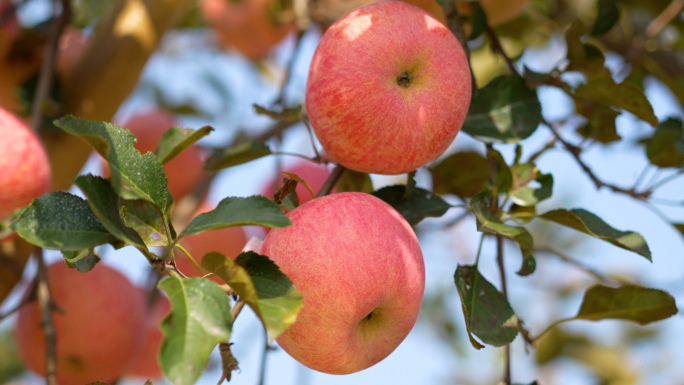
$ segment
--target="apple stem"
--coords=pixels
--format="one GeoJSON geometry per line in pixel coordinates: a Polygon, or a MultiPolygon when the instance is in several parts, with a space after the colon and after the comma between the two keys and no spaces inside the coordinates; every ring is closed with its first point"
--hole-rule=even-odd
{"type": "Polygon", "coordinates": [[[321,197],[330,194],[330,193],[346,169],[343,165],[337,165],[323,185],[315,197],[321,197]]]}

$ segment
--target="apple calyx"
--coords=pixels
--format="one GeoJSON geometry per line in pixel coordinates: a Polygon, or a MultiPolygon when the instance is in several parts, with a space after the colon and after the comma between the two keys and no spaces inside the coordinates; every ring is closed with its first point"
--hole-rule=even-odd
{"type": "Polygon", "coordinates": [[[407,88],[411,85],[411,82],[414,76],[413,74],[408,71],[403,71],[397,78],[397,84],[402,87],[407,88]]]}

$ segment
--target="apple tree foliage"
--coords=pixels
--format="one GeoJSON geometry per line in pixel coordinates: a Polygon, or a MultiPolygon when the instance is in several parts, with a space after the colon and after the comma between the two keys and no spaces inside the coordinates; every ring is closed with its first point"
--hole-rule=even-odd
{"type": "MultiPolygon", "coordinates": [[[[503,267],[503,243],[513,244],[519,249],[520,264],[516,274],[524,278],[535,274],[537,249],[530,224],[550,222],[611,244],[652,262],[651,252],[644,236],[609,223],[584,208],[558,207],[541,213],[536,206],[553,196],[554,178],[563,178],[540,170],[535,162],[543,153],[555,149],[568,152],[594,185],[653,206],[652,195],[661,186],[684,173],[684,127],[679,117],[658,121],[644,92],[644,78],[656,77],[684,105],[684,54],[680,37],[684,32],[684,23],[665,1],[597,0],[589,16],[571,10],[570,1],[533,1],[534,11],[500,27],[488,26],[487,16],[476,2],[471,15],[463,15],[457,28],[469,27],[468,43],[475,66],[477,50],[490,50],[507,64],[487,82],[477,78],[470,109],[461,132],[479,142],[482,148],[452,151],[426,167],[432,178],[432,190],[417,186],[412,172],[405,183],[374,190],[369,175],[338,167],[323,190],[369,192],[392,205],[413,227],[426,218],[440,217],[454,209],[474,218],[482,239],[497,240],[499,265],[503,267]],[[668,175],[645,186],[623,187],[601,180],[581,156],[589,146],[606,146],[622,140],[615,119],[626,113],[643,122],[644,132],[639,149],[653,166],[668,175]],[[516,48],[518,55],[509,56],[501,42],[504,37],[524,44],[540,14],[547,21],[540,28],[550,28],[565,40],[566,56],[550,71],[542,73],[515,63],[523,50],[516,48]],[[542,87],[556,89],[572,99],[576,111],[562,120],[550,121],[544,117],[538,91],[542,87]],[[629,75],[619,82],[605,63],[608,52],[619,55],[631,65],[629,75]],[[525,140],[539,130],[548,130],[551,138],[545,146],[524,158],[525,140]],[[516,156],[507,162],[501,150],[513,148],[516,156]],[[570,81],[579,74],[581,82],[570,81]]],[[[162,138],[155,153],[142,154],[134,148],[134,134],[111,123],[65,115],[53,121],[55,127],[84,141],[108,162],[111,178],[83,174],[72,181],[86,199],[67,192],[51,192],[18,211],[0,231],[19,234],[11,251],[0,249],[0,273],[6,253],[24,255],[24,264],[33,246],[61,251],[67,264],[85,274],[99,263],[98,247],[107,243],[117,248],[132,246],[157,270],[167,277],[157,284],[169,297],[172,310],[161,326],[165,336],[159,356],[164,374],[175,384],[192,384],[199,378],[214,347],[229,344],[235,314],[243,304],[251,307],[273,340],[295,321],[303,298],[273,262],[255,252],[244,252],[235,260],[216,252],[205,255],[200,266],[228,284],[223,286],[205,278],[186,278],[173,264],[181,238],[230,226],[257,225],[276,229],[292,225],[280,206],[291,210],[298,202],[293,185],[304,181],[291,173],[278,201],[262,196],[224,198],[215,209],[197,216],[182,229],[175,229],[172,219],[176,204],[168,190],[163,165],[212,131],[212,127],[170,129],[162,138]]],[[[674,298],[665,291],[624,282],[614,285],[603,281],[587,289],[575,316],[558,320],[536,336],[529,332],[508,301],[505,282],[490,282],[479,269],[480,251],[472,264],[456,266],[453,285],[459,296],[469,341],[475,349],[507,346],[520,334],[531,347],[543,336],[557,335],[556,325],[573,320],[618,319],[646,325],[677,314],[674,298]]],[[[213,151],[206,161],[205,171],[212,173],[268,156],[280,156],[263,138],[253,137],[213,151]]],[[[281,130],[306,119],[305,111],[296,106],[255,106],[256,112],[272,118],[281,130]]],[[[0,301],[5,299],[21,275],[0,282],[0,301]]],[[[104,16],[103,9],[89,9],[77,8],[96,19],[104,16]]],[[[438,0],[447,10],[454,7],[450,0],[438,0]]],[[[677,230],[684,236],[683,223],[670,223],[677,230]]]]}

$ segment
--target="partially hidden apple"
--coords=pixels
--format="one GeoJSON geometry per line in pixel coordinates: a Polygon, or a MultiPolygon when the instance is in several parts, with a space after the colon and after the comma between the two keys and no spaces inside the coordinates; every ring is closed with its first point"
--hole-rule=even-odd
{"type": "Polygon", "coordinates": [[[49,192],[51,185],[51,169],[47,155],[41,141],[23,121],[11,113],[0,107],[0,158],[0,217],[16,209],[29,204],[35,198],[49,192]]]}
{"type": "MultiPolygon", "coordinates": [[[[520,16],[529,3],[529,0],[481,0],[480,3],[487,16],[488,24],[492,27],[496,27],[504,24],[520,16]]],[[[467,15],[472,14],[472,4],[465,2],[456,2],[457,6],[460,12],[467,15]]]]}
{"type": "MultiPolygon", "coordinates": [[[[177,202],[193,190],[202,177],[203,170],[204,154],[200,147],[193,145],[188,148],[182,153],[164,165],[164,169],[168,180],[168,188],[177,202]]],[[[160,139],[165,132],[176,125],[175,119],[171,113],[160,109],[156,109],[134,115],[119,125],[130,130],[138,138],[135,147],[142,153],[155,152],[160,139]]],[[[103,175],[109,176],[109,170],[104,162],[103,175]]]]}
{"type": "MultiPolygon", "coordinates": [[[[295,164],[290,167],[286,167],[283,171],[295,174],[307,183],[316,194],[320,190],[331,173],[325,166],[306,161],[295,164]]],[[[300,205],[309,201],[313,198],[307,188],[303,184],[298,183],[296,190],[300,205]]],[[[270,183],[264,190],[262,194],[272,199],[277,190],[282,186],[277,186],[273,183],[270,183]]],[[[286,177],[283,173],[278,176],[281,179],[286,177]]]]}
{"type": "Polygon", "coordinates": [[[346,167],[361,172],[396,175],[412,171],[438,158],[450,145],[464,122],[471,100],[471,76],[466,56],[457,39],[443,24],[420,8],[398,1],[382,1],[358,8],[333,24],[324,35],[315,52],[310,68],[306,91],[306,108],[314,130],[324,149],[333,160],[346,167]]]}
{"type": "Polygon", "coordinates": [[[160,324],[162,320],[170,311],[170,303],[168,299],[157,290],[152,294],[155,297],[150,301],[150,294],[147,290],[138,289],[139,294],[143,300],[145,319],[142,326],[141,337],[138,347],[135,352],[130,358],[128,367],[125,373],[126,376],[150,379],[157,379],[163,376],[159,365],[158,358],[163,339],[163,335],[160,329],[160,324]]]}
{"type": "Polygon", "coordinates": [[[423,256],[417,239],[411,227],[397,211],[381,200],[369,194],[350,192],[334,194],[315,199],[291,211],[287,216],[295,223],[290,227],[270,230],[260,251],[275,262],[303,295],[303,306],[294,324],[276,339],[278,344],[295,359],[309,368],[330,374],[347,374],[365,369],[383,360],[404,340],[416,322],[423,298],[425,279],[423,256]]]}
{"type": "MultiPolygon", "coordinates": [[[[242,227],[227,227],[222,229],[207,231],[199,234],[183,237],[180,242],[196,260],[197,264],[201,264],[202,257],[212,251],[220,253],[234,260],[241,252],[247,241],[246,234],[242,227]]],[[[175,262],[178,268],[186,275],[190,277],[194,277],[201,276],[197,269],[187,256],[180,251],[175,252],[175,262]]],[[[214,208],[205,202],[196,211],[192,216],[192,218],[202,213],[210,211],[214,208]]],[[[216,282],[221,284],[226,283],[217,277],[210,278],[216,282]]]]}
{"type": "Polygon", "coordinates": [[[290,23],[283,23],[278,21],[275,15],[274,8],[275,0],[200,0],[200,10],[206,22],[214,30],[222,47],[231,47],[253,61],[263,59],[273,47],[283,40],[290,32],[294,31],[294,25],[290,23]]]}
{"type": "MultiPolygon", "coordinates": [[[[122,376],[138,343],[139,331],[143,323],[143,305],[137,290],[126,277],[117,271],[101,263],[88,273],[81,273],[74,269],[69,269],[64,262],[57,262],[47,267],[49,285],[53,299],[63,312],[53,312],[53,321],[57,337],[57,382],[61,385],[81,385],[97,381],[114,381],[122,376]]],[[[18,315],[16,330],[17,345],[21,358],[29,369],[41,375],[45,375],[46,350],[40,310],[35,300],[21,308],[18,315]]]]}
{"type": "MultiPolygon", "coordinates": [[[[312,19],[317,21],[322,24],[324,30],[341,17],[353,10],[367,4],[370,4],[379,0],[309,0],[309,12],[312,19]]],[[[442,6],[435,0],[401,0],[407,3],[418,7],[433,15],[437,19],[444,24],[448,23],[442,6]]]]}

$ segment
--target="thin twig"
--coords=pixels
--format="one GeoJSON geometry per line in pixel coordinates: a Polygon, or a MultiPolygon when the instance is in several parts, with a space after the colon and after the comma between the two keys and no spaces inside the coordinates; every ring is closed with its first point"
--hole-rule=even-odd
{"type": "MultiPolygon", "coordinates": [[[[501,277],[501,283],[502,293],[505,299],[508,300],[506,279],[504,263],[504,241],[501,235],[496,235],[497,245],[497,262],[501,277]]],[[[505,358],[504,381],[506,385],[511,385],[511,357],[510,344],[505,345],[505,358]]]]}
{"type": "Polygon", "coordinates": [[[627,189],[608,183],[604,182],[596,176],[596,175],[586,163],[584,163],[580,156],[581,152],[580,148],[569,143],[562,138],[554,126],[554,125],[542,118],[542,123],[548,127],[556,138],[575,159],[577,163],[592,181],[595,185],[597,189],[604,187],[609,189],[615,192],[624,194],[632,197],[638,200],[646,200],[652,192],[649,190],[639,193],[633,189],[627,189]]]}
{"type": "Polygon", "coordinates": [[[46,349],[46,357],[45,376],[47,385],[57,385],[57,351],[56,347],[57,337],[52,317],[52,312],[54,308],[48,283],[47,269],[45,265],[41,248],[36,246],[34,256],[38,265],[36,288],[36,295],[41,314],[41,324],[44,334],[46,349]]]}
{"type": "Polygon", "coordinates": [[[231,314],[233,322],[235,322],[236,319],[242,310],[245,304],[241,299],[234,305],[234,306],[231,312],[231,314]]]}
{"type": "Polygon", "coordinates": [[[488,24],[485,31],[485,32],[490,42],[492,50],[503,57],[510,71],[515,74],[521,76],[511,58],[506,54],[496,33],[488,24]]]}
{"type": "Polygon", "coordinates": [[[69,0],[60,0],[62,11],[55,24],[48,38],[47,44],[45,48],[45,58],[42,64],[37,87],[32,107],[31,116],[32,127],[35,132],[40,132],[42,128],[43,116],[43,103],[48,97],[52,87],[54,71],[60,38],[66,26],[68,25],[71,18],[71,6],[69,0]]]}
{"type": "Polygon", "coordinates": [[[0,315],[0,323],[6,318],[14,313],[19,310],[25,305],[36,300],[36,280],[32,280],[31,287],[29,294],[24,297],[17,305],[4,313],[4,314],[0,315]]]}
{"type": "Polygon", "coordinates": [[[610,285],[614,285],[616,282],[612,280],[600,273],[596,270],[590,267],[585,265],[571,257],[563,253],[548,246],[538,246],[540,247],[535,247],[535,251],[549,254],[553,255],[566,262],[574,266],[597,279],[599,281],[606,284],[610,285]]]}
{"type": "Polygon", "coordinates": [[[265,385],[265,380],[267,363],[267,359],[268,353],[274,349],[269,343],[269,338],[267,330],[264,327],[264,335],[265,339],[264,348],[262,353],[261,362],[260,372],[258,385],[265,385]]]}
{"type": "Polygon", "coordinates": [[[316,196],[321,197],[330,194],[332,190],[346,169],[345,166],[337,165],[323,185],[319,191],[316,196]]]}
{"type": "Polygon", "coordinates": [[[646,29],[645,34],[647,38],[653,38],[657,36],[672,20],[679,16],[684,8],[684,0],[673,0],[648,26],[646,29]]]}
{"type": "Polygon", "coordinates": [[[285,75],[283,79],[278,97],[274,103],[276,105],[283,104],[286,89],[291,80],[295,67],[295,63],[301,49],[303,37],[306,31],[307,30],[298,30],[297,33],[295,46],[289,61],[285,75]]]}

